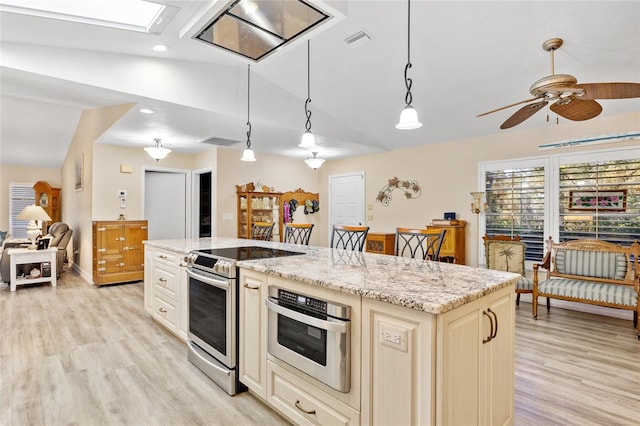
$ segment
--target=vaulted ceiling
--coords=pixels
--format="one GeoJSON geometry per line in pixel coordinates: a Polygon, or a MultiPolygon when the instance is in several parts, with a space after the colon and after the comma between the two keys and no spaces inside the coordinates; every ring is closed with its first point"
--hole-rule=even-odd
{"type": "MultiPolygon", "coordinates": [[[[257,63],[193,39],[205,21],[220,12],[227,2],[163,0],[180,10],[161,34],[156,35],[0,12],[0,82],[1,94],[0,163],[60,168],[82,110],[126,103],[137,104],[95,142],[141,147],[152,145],[155,136],[175,152],[196,153],[211,146],[199,141],[216,138],[238,141],[230,147],[243,149],[247,130],[247,64],[251,63],[251,101],[252,145],[257,154],[271,153],[304,159],[309,153],[297,147],[305,125],[304,102],[307,96],[307,39],[311,39],[311,126],[320,147],[320,155],[329,159],[545,126],[555,125],[555,114],[548,123],[543,111],[510,130],[498,128],[518,107],[477,118],[476,114],[530,98],[529,85],[550,73],[549,54],[540,47],[548,38],[561,37],[565,43],[555,54],[555,72],[574,75],[580,82],[640,82],[640,1],[531,2],[521,1],[412,1],[411,52],[414,105],[423,124],[421,129],[405,131],[394,128],[405,99],[404,67],[407,60],[407,6],[405,1],[309,1],[334,16],[330,21],[257,63]],[[372,36],[370,43],[351,48],[344,40],[362,29],[372,36]],[[160,42],[170,46],[166,53],[153,52],[152,47],[160,42]],[[140,114],[140,107],[152,108],[156,114],[140,114]],[[37,160],[24,152],[38,152],[37,160]]],[[[603,113],[594,119],[640,110],[640,98],[602,101],[603,113]]]]}

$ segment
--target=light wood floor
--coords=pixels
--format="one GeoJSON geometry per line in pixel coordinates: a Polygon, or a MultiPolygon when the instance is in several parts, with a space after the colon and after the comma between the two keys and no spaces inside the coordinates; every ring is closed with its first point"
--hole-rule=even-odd
{"type": "MultiPolygon", "coordinates": [[[[0,287],[0,425],[256,425],[287,424],[287,422],[248,393],[229,397],[187,361],[185,345],[155,323],[143,309],[143,288],[141,283],[109,286],[96,288],[70,272],[64,272],[56,290],[46,284],[20,288],[12,294],[7,286],[0,287]]],[[[631,425],[640,423],[640,344],[629,321],[554,308],[549,315],[543,308],[536,322],[531,317],[530,304],[522,303],[516,310],[516,425],[631,425]]]]}

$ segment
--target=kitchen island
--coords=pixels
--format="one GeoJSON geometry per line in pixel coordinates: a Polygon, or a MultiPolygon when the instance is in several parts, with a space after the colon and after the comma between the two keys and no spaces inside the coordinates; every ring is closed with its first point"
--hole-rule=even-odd
{"type": "Polygon", "coordinates": [[[512,424],[514,401],[514,284],[520,275],[464,266],[367,253],[228,238],[206,238],[194,240],[146,241],[145,282],[145,305],[160,323],[186,339],[186,282],[178,268],[170,291],[174,296],[173,313],[163,322],[154,311],[154,274],[167,269],[167,263],[178,263],[191,250],[207,248],[259,245],[301,252],[305,255],[240,262],[240,316],[239,327],[240,349],[240,379],[251,391],[294,423],[393,424],[512,424]],[[351,349],[350,388],[349,392],[340,392],[268,353],[268,311],[265,304],[270,286],[351,306],[349,345],[351,349]]]}

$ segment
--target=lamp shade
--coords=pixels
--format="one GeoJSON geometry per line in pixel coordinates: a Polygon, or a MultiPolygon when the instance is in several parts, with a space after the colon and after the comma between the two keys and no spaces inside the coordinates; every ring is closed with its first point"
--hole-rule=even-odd
{"type": "Polygon", "coordinates": [[[23,209],[17,217],[18,220],[41,221],[51,221],[51,218],[41,206],[29,205],[23,209]]]}
{"type": "Polygon", "coordinates": [[[309,167],[315,170],[322,166],[322,165],[325,161],[325,159],[319,158],[316,157],[317,153],[318,152],[314,152],[312,153],[313,157],[308,158],[304,161],[309,167]]]}
{"type": "Polygon", "coordinates": [[[396,124],[395,128],[403,130],[420,128],[423,124],[419,122],[416,110],[410,105],[406,105],[404,109],[402,110],[398,124],[396,124]]]}
{"type": "Polygon", "coordinates": [[[309,150],[317,147],[313,133],[307,129],[302,136],[300,144],[298,145],[300,148],[309,149],[309,150]]]}
{"type": "Polygon", "coordinates": [[[254,162],[256,161],[255,155],[252,149],[250,148],[246,148],[243,152],[243,154],[241,158],[241,161],[254,162]]]}
{"type": "Polygon", "coordinates": [[[145,147],[144,149],[148,154],[152,158],[158,161],[165,158],[171,151],[170,149],[163,147],[160,139],[154,138],[155,146],[151,147],[145,147]]]}

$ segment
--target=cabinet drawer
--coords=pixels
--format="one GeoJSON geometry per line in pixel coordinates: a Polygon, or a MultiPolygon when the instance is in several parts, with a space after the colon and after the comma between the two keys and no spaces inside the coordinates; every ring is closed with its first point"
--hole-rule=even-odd
{"type": "Polygon", "coordinates": [[[153,255],[153,259],[155,263],[162,263],[168,265],[178,266],[180,261],[177,253],[159,250],[155,248],[153,255]]]}
{"type": "Polygon", "coordinates": [[[153,313],[154,317],[166,323],[170,328],[175,328],[176,320],[176,312],[175,305],[171,303],[156,295],[154,299],[153,313]]]}
{"type": "Polygon", "coordinates": [[[358,425],[360,421],[360,413],[351,407],[339,401],[298,377],[269,361],[267,365],[268,385],[267,400],[270,404],[278,409],[294,423],[298,424],[343,425],[358,425]]]}
{"type": "Polygon", "coordinates": [[[168,268],[158,266],[153,269],[153,281],[154,289],[159,290],[169,296],[174,300],[176,299],[176,295],[178,283],[178,269],[168,268]]]}

